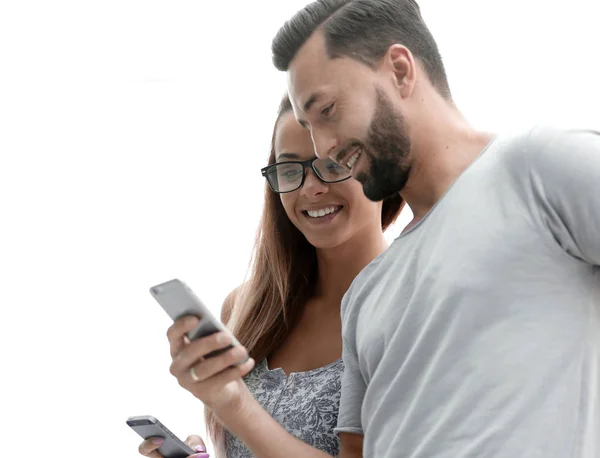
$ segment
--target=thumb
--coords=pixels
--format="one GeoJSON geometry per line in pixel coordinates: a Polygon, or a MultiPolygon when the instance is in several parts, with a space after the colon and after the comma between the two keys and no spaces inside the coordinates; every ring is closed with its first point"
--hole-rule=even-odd
{"type": "Polygon", "coordinates": [[[186,444],[191,448],[198,452],[205,451],[206,451],[206,446],[203,440],[200,436],[196,435],[190,435],[185,441],[186,444]],[[199,446],[201,446],[204,450],[200,450],[199,446]]]}

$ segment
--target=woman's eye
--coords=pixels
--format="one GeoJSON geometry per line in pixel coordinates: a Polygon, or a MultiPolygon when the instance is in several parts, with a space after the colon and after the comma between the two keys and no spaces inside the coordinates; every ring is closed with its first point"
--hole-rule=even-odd
{"type": "Polygon", "coordinates": [[[329,172],[334,172],[336,173],[344,169],[344,168],[336,163],[331,163],[327,165],[327,168],[329,172]]]}
{"type": "Polygon", "coordinates": [[[281,169],[279,172],[279,176],[285,179],[290,180],[294,179],[301,173],[298,169],[294,168],[290,168],[286,169],[281,169]]]}

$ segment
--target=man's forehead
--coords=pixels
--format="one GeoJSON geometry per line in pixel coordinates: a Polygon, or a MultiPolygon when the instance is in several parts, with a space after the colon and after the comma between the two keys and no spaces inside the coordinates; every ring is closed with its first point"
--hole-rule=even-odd
{"type": "Polygon", "coordinates": [[[325,41],[322,33],[316,31],[298,51],[296,55],[290,64],[287,74],[288,91],[294,110],[299,108],[303,111],[303,107],[306,103],[317,91],[322,92],[327,83],[326,78],[328,68],[331,62],[327,55],[325,47],[325,41]]]}
{"type": "Polygon", "coordinates": [[[326,42],[324,33],[319,30],[315,31],[298,50],[295,56],[290,63],[290,68],[296,66],[301,65],[302,67],[309,66],[321,65],[329,60],[326,50],[326,42]]]}

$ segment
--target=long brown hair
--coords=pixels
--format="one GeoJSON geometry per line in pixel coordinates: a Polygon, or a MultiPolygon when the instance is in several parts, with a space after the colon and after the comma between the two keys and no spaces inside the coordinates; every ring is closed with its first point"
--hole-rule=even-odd
{"type": "MultiPolygon", "coordinates": [[[[248,277],[235,294],[231,316],[226,324],[242,345],[246,347],[250,355],[256,362],[260,362],[280,346],[298,321],[304,306],[314,294],[318,274],[316,250],[293,224],[287,216],[278,194],[265,185],[265,202],[257,234],[248,277]]],[[[398,194],[383,201],[381,222],[383,231],[394,222],[403,207],[403,198],[398,194]]],[[[291,111],[292,107],[288,97],[284,97],[280,105],[273,133],[268,164],[275,164],[275,137],[278,124],[283,115],[291,111]]],[[[210,410],[205,408],[206,425],[212,440],[217,447],[222,439],[222,428],[210,410]]]]}

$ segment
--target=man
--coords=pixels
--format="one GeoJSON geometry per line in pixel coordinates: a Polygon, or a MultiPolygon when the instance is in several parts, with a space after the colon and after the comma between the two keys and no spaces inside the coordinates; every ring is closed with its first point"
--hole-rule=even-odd
{"type": "Polygon", "coordinates": [[[289,92],[298,121],[311,132],[317,156],[330,158],[352,169],[352,175],[362,183],[366,196],[377,201],[399,192],[413,210],[415,220],[384,254],[367,267],[353,283],[342,305],[345,372],[338,428],[345,456],[386,457],[432,458],[600,457],[600,136],[592,132],[535,128],[515,136],[496,136],[474,130],[454,105],[440,54],[414,0],[320,0],[305,7],[282,27],[273,42],[273,59],[277,69],[288,72],[289,92]]]}

